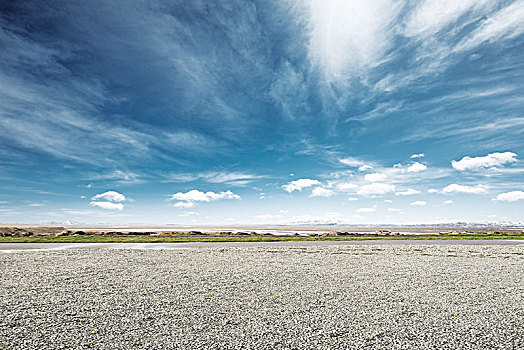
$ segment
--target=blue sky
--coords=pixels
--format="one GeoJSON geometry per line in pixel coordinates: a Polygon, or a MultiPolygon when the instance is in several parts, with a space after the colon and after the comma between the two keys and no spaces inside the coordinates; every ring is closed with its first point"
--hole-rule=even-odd
{"type": "Polygon", "coordinates": [[[85,223],[236,224],[319,222],[368,223],[427,223],[461,221],[524,221],[524,1],[451,0],[431,1],[282,1],[101,1],[75,2],[59,0],[43,4],[39,1],[9,2],[0,6],[0,223],[31,223],[72,220],[85,223]]]}

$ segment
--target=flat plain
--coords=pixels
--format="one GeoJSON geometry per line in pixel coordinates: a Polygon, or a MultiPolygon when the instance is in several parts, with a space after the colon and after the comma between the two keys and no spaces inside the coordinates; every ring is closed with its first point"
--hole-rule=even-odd
{"type": "Polygon", "coordinates": [[[199,247],[181,244],[153,249],[132,249],[127,245],[100,246],[95,249],[50,249],[30,251],[4,251],[0,253],[0,346],[7,349],[75,349],[79,348],[130,349],[399,349],[482,349],[489,348],[512,349],[524,348],[524,245],[517,243],[500,245],[490,240],[490,244],[459,242],[442,244],[398,242],[394,244],[331,244],[311,242],[293,242],[258,245],[224,245],[217,243],[199,247]]]}

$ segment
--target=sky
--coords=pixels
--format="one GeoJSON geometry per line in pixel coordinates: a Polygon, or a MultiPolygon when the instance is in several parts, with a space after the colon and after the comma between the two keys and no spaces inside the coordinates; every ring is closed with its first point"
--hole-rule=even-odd
{"type": "Polygon", "coordinates": [[[524,1],[456,0],[408,1],[397,0],[159,1],[40,1],[6,1],[0,4],[0,223],[35,223],[62,222],[128,224],[290,224],[303,223],[400,224],[466,222],[524,222],[524,1]]]}

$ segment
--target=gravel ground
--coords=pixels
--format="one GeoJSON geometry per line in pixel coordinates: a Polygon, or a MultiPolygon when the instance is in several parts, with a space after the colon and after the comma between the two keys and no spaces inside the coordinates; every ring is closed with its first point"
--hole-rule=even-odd
{"type": "Polygon", "coordinates": [[[402,349],[524,349],[524,246],[414,245],[385,245],[180,248],[171,250],[81,249],[0,253],[0,347],[8,349],[45,349],[81,348],[130,349],[402,349]]]}

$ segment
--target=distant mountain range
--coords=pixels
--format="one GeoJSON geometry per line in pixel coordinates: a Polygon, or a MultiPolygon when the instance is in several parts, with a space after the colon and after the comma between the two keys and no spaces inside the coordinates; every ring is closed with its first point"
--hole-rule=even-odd
{"type": "Polygon", "coordinates": [[[484,223],[468,222],[440,223],[432,224],[386,224],[388,223],[380,224],[348,224],[343,222],[314,220],[312,221],[303,221],[282,225],[280,226],[324,226],[369,227],[394,227],[417,228],[437,228],[441,227],[454,228],[494,228],[498,227],[503,228],[524,228],[524,222],[518,222],[516,223],[503,221],[495,222],[486,222],[484,223]]]}
{"type": "Polygon", "coordinates": [[[171,226],[175,227],[204,226],[208,227],[215,226],[278,226],[282,227],[295,226],[326,226],[349,227],[393,227],[416,228],[440,228],[444,227],[449,228],[515,228],[524,228],[524,222],[512,222],[502,221],[478,223],[480,222],[457,222],[447,223],[425,224],[390,224],[386,223],[380,224],[352,224],[336,221],[329,221],[317,220],[292,222],[287,224],[248,225],[197,225],[175,224],[161,224],[143,223],[121,224],[102,223],[94,224],[88,224],[70,220],[58,222],[54,221],[44,223],[38,225],[61,226],[91,226],[140,227],[171,226]]]}

